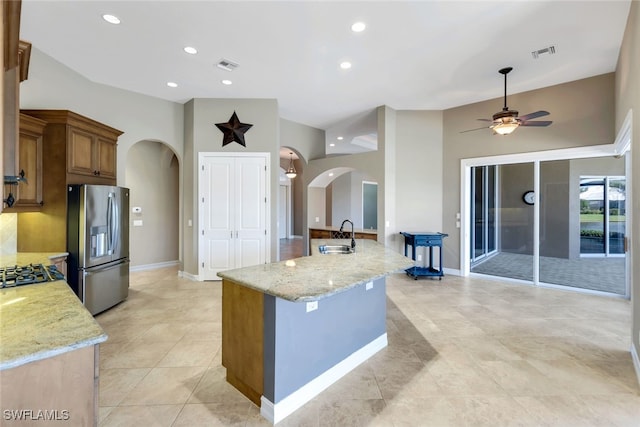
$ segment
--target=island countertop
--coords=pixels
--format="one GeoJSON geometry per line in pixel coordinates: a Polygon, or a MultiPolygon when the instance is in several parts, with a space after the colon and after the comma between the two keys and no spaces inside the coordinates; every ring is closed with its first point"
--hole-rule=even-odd
{"type": "Polygon", "coordinates": [[[218,276],[270,295],[294,302],[311,301],[321,299],[349,289],[358,285],[414,265],[414,261],[375,241],[366,239],[356,239],[356,253],[344,255],[323,255],[316,252],[319,245],[327,245],[350,244],[350,239],[311,239],[311,256],[219,272],[218,276]]]}
{"type": "MultiPolygon", "coordinates": [[[[34,361],[47,358],[105,341],[108,336],[86,309],[65,281],[55,281],[0,289],[0,370],[12,368],[34,361]]],[[[48,257],[59,255],[47,253],[21,253],[0,257],[1,266],[34,263],[51,264],[48,257]]]]}

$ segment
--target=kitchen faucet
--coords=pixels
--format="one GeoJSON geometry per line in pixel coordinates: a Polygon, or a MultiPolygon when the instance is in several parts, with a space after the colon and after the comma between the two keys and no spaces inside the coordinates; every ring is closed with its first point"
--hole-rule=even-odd
{"type": "Polygon", "coordinates": [[[348,222],[351,224],[351,247],[354,251],[356,246],[354,230],[354,226],[353,222],[347,219],[345,219],[342,223],[340,227],[340,232],[343,232],[344,225],[347,221],[348,222]]]}

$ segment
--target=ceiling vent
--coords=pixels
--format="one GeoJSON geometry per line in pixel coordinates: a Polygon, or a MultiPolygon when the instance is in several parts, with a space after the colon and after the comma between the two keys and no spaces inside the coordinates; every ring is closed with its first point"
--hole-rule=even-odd
{"type": "Polygon", "coordinates": [[[238,66],[238,64],[231,61],[223,58],[216,64],[218,68],[219,68],[223,69],[227,71],[231,71],[235,70],[238,66]]]}
{"type": "Polygon", "coordinates": [[[551,46],[538,50],[530,52],[532,53],[532,55],[533,59],[537,59],[542,55],[550,55],[555,54],[556,48],[555,50],[555,46],[551,46]]]}

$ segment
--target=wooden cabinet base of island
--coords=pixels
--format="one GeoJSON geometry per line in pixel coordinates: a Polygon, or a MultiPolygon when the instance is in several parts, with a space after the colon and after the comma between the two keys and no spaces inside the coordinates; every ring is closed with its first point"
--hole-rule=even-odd
{"type": "Polygon", "coordinates": [[[222,311],[222,363],[227,372],[227,381],[262,409],[261,415],[274,424],[285,418],[377,352],[387,346],[385,277],[361,284],[318,300],[294,302],[270,295],[223,278],[222,311]]]}
{"type": "Polygon", "coordinates": [[[54,424],[80,426],[97,426],[98,390],[98,345],[91,345],[86,347],[0,371],[0,394],[2,426],[13,426],[20,427],[49,425],[54,424]]]}

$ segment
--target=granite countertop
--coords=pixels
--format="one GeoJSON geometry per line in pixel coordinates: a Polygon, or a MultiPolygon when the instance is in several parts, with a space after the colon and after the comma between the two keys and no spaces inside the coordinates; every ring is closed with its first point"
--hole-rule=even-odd
{"type": "Polygon", "coordinates": [[[358,285],[414,265],[413,261],[375,241],[366,239],[356,239],[356,253],[344,255],[325,255],[317,253],[318,245],[349,244],[350,239],[311,239],[312,256],[219,272],[218,276],[259,291],[293,302],[311,301],[321,299],[349,289],[358,285]]]}
{"type": "MultiPolygon", "coordinates": [[[[107,335],[83,305],[65,281],[57,281],[0,289],[0,370],[12,368],[31,362],[47,358],[70,351],[106,341],[107,335]]],[[[61,254],[39,253],[22,253],[0,256],[1,266],[20,265],[31,263],[50,265],[49,258],[61,254]]]]}
{"type": "Polygon", "coordinates": [[[0,267],[4,267],[18,265],[37,264],[50,265],[52,264],[51,260],[57,258],[70,255],[66,252],[19,252],[21,253],[5,254],[0,255],[0,267]]]}

